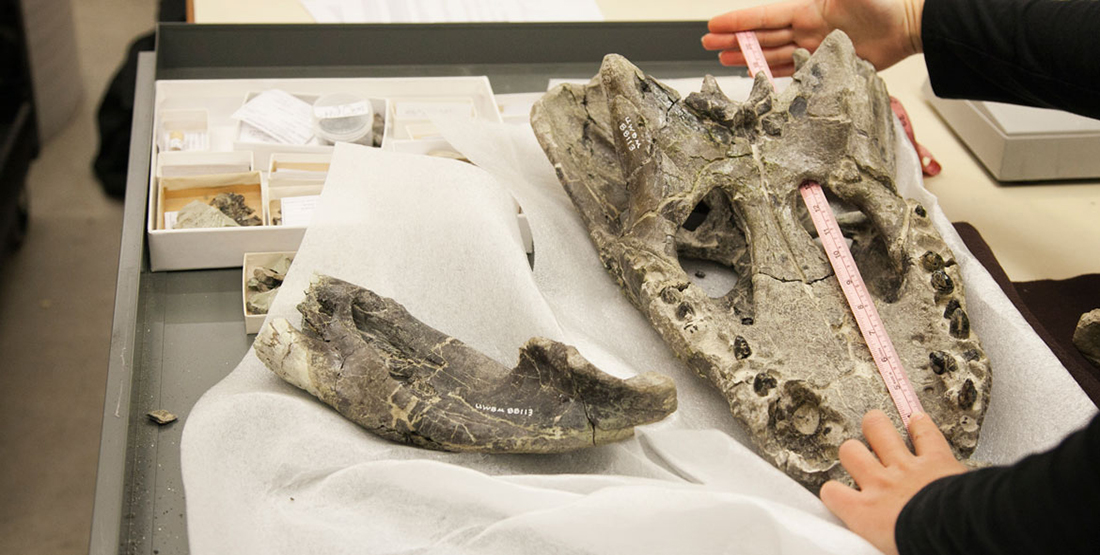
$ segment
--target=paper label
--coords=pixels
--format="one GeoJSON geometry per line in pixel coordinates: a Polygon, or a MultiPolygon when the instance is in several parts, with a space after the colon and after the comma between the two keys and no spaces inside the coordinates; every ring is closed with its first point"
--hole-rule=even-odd
{"type": "Polygon", "coordinates": [[[454,102],[411,102],[407,101],[395,103],[395,117],[402,119],[430,119],[436,117],[475,117],[473,100],[454,102]]]}
{"type": "Polygon", "coordinates": [[[169,230],[174,229],[177,219],[178,215],[178,211],[169,211],[164,213],[164,229],[169,230]]]}
{"type": "Polygon", "coordinates": [[[365,100],[351,103],[339,105],[318,107],[313,107],[313,114],[318,119],[324,119],[348,117],[367,115],[371,113],[370,105],[365,100]]]}
{"type": "MultiPolygon", "coordinates": [[[[310,104],[280,90],[272,89],[259,94],[236,111],[232,117],[252,126],[282,144],[305,145],[313,138],[312,125],[312,108],[310,104]]],[[[245,133],[243,124],[241,134],[245,133]]]]}
{"type": "Polygon", "coordinates": [[[281,205],[282,225],[287,226],[308,226],[312,217],[314,211],[319,201],[320,195],[306,195],[308,196],[288,197],[281,199],[281,205]]]}
{"type": "Polygon", "coordinates": [[[633,151],[641,147],[641,143],[639,139],[632,120],[628,115],[623,122],[619,124],[619,129],[629,151],[633,151]]]}
{"type": "Polygon", "coordinates": [[[512,407],[500,407],[489,405],[485,405],[477,402],[474,407],[478,410],[489,413],[526,416],[534,416],[534,410],[530,408],[512,407]]]}
{"type": "Polygon", "coordinates": [[[255,127],[247,123],[241,122],[238,138],[239,141],[249,143],[268,143],[277,144],[278,140],[255,127]]]}
{"type": "Polygon", "coordinates": [[[163,150],[170,151],[202,151],[208,149],[208,133],[201,131],[186,132],[180,131],[165,131],[162,135],[163,150]]]}

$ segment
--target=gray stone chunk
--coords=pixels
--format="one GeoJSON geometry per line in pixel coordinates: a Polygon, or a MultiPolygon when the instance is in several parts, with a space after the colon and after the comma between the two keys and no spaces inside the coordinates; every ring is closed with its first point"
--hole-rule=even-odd
{"type": "Polygon", "coordinates": [[[270,369],[288,382],[311,393],[360,426],[387,439],[426,448],[456,451],[539,453],[564,452],[621,440],[633,435],[633,427],[661,420],[676,409],[675,386],[670,378],[651,372],[623,380],[604,373],[586,361],[574,348],[548,339],[534,338],[520,349],[518,366],[511,370],[458,340],[428,326],[411,316],[400,304],[365,289],[328,276],[315,276],[306,298],[297,308],[303,317],[302,331],[295,329],[284,319],[276,319],[261,330],[255,341],[256,354],[270,369]]]}
{"type": "Polygon", "coordinates": [[[819,182],[835,206],[864,216],[839,218],[859,268],[925,411],[935,418],[958,456],[966,457],[975,449],[990,390],[990,365],[965,316],[966,300],[955,259],[918,204],[898,196],[895,184],[895,133],[888,92],[871,65],[857,58],[847,35],[834,31],[812,56],[800,51],[792,84],[778,95],[760,74],[746,102],[730,101],[709,76],[700,91],[684,98],[617,55],[607,55],[598,75],[587,85],[564,84],[548,92],[533,108],[531,122],[538,139],[588,229],[604,266],[678,356],[727,396],[733,415],[747,427],[761,455],[812,490],[830,478],[847,479],[836,454],[845,439],[860,437],[860,419],[870,408],[886,410],[901,431],[901,422],[824,253],[797,188],[806,181],[819,182]],[[712,298],[686,275],[679,262],[682,256],[724,264],[740,278],[726,295],[712,298]],[[943,316],[948,302],[955,302],[950,319],[943,316]],[[934,367],[929,355],[933,352],[944,365],[934,367]]]}
{"type": "Polygon", "coordinates": [[[229,227],[239,227],[238,223],[215,208],[200,201],[196,200],[186,205],[178,211],[174,229],[212,228],[229,227]]]}
{"type": "Polygon", "coordinates": [[[1073,343],[1087,360],[1095,366],[1100,367],[1100,309],[1096,309],[1082,315],[1078,323],[1073,336],[1073,343]]]}
{"type": "Polygon", "coordinates": [[[252,294],[248,298],[246,305],[246,309],[249,314],[260,315],[268,313],[273,302],[279,290],[279,286],[274,288],[252,294]]]}

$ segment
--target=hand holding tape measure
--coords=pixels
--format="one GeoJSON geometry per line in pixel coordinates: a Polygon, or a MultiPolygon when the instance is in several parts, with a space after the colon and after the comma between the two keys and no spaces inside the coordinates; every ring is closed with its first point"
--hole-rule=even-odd
{"type": "MultiPolygon", "coordinates": [[[[805,182],[799,189],[847,301],[881,376],[906,428],[913,414],[919,412],[924,412],[903,368],[883,322],[866,287],[823,191],[817,182],[805,182]]],[[[763,73],[774,84],[770,70],[754,33],[746,31],[735,33],[750,74],[763,73]]]]}
{"type": "Polygon", "coordinates": [[[746,66],[743,49],[732,34],[753,30],[774,76],[788,76],[794,73],[792,54],[798,48],[815,49],[833,29],[842,29],[849,35],[860,57],[872,63],[877,70],[882,70],[921,50],[920,33],[920,15],[924,0],[794,0],[786,2],[753,7],[722,14],[711,19],[708,26],[710,32],[701,40],[705,49],[720,51],[719,59],[725,65],[746,66]]]}
{"type": "MultiPolygon", "coordinates": [[[[821,0],[793,0],[788,2],[754,7],[727,13],[712,18],[708,25],[709,33],[702,38],[703,48],[720,51],[719,60],[723,65],[748,66],[753,73],[757,70],[764,70],[770,81],[775,76],[790,76],[794,71],[793,54],[799,47],[814,51],[833,29],[843,29],[851,37],[858,56],[872,63],[877,70],[882,70],[913,54],[921,52],[920,25],[924,0],[845,0],[825,2],[821,0]]],[[[909,140],[918,152],[924,175],[931,177],[940,174],[941,167],[929,150],[917,142],[909,117],[899,101],[892,98],[891,107],[903,125],[909,140]]]]}

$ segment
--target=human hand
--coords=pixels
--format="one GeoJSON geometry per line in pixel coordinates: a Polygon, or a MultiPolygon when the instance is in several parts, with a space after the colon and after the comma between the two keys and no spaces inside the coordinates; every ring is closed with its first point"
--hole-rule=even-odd
{"type": "Polygon", "coordinates": [[[885,553],[898,554],[894,534],[897,518],[908,501],[924,486],[941,477],[966,472],[967,468],[956,460],[947,441],[931,418],[921,413],[914,414],[909,423],[909,433],[917,455],[910,451],[886,414],[875,409],[865,415],[862,424],[862,432],[874,451],[874,456],[859,440],[849,439],[839,447],[840,462],[860,487],[859,491],[835,481],[826,482],[819,492],[824,504],[854,532],[885,553]]]}
{"type": "Polygon", "coordinates": [[[732,11],[712,18],[708,24],[709,33],[702,38],[703,48],[720,51],[719,60],[724,66],[743,66],[747,64],[733,33],[741,31],[755,31],[770,69],[774,76],[788,76],[794,72],[793,53],[798,47],[814,51],[832,30],[841,29],[852,39],[857,55],[873,64],[877,70],[882,70],[912,54],[921,52],[920,24],[924,0],[791,0],[786,2],[732,11]]]}

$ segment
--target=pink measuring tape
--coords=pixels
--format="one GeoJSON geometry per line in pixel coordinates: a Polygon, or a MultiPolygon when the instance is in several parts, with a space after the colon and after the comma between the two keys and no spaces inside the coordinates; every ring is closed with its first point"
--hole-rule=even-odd
{"type": "MultiPolygon", "coordinates": [[[[863,337],[904,424],[907,428],[912,415],[923,410],[884,326],[883,322],[870,296],[823,191],[817,182],[805,182],[798,188],[808,209],[823,246],[863,337]]],[[[764,73],[774,87],[774,82],[754,32],[737,32],[736,36],[747,63],[750,74],[764,73]]]]}

